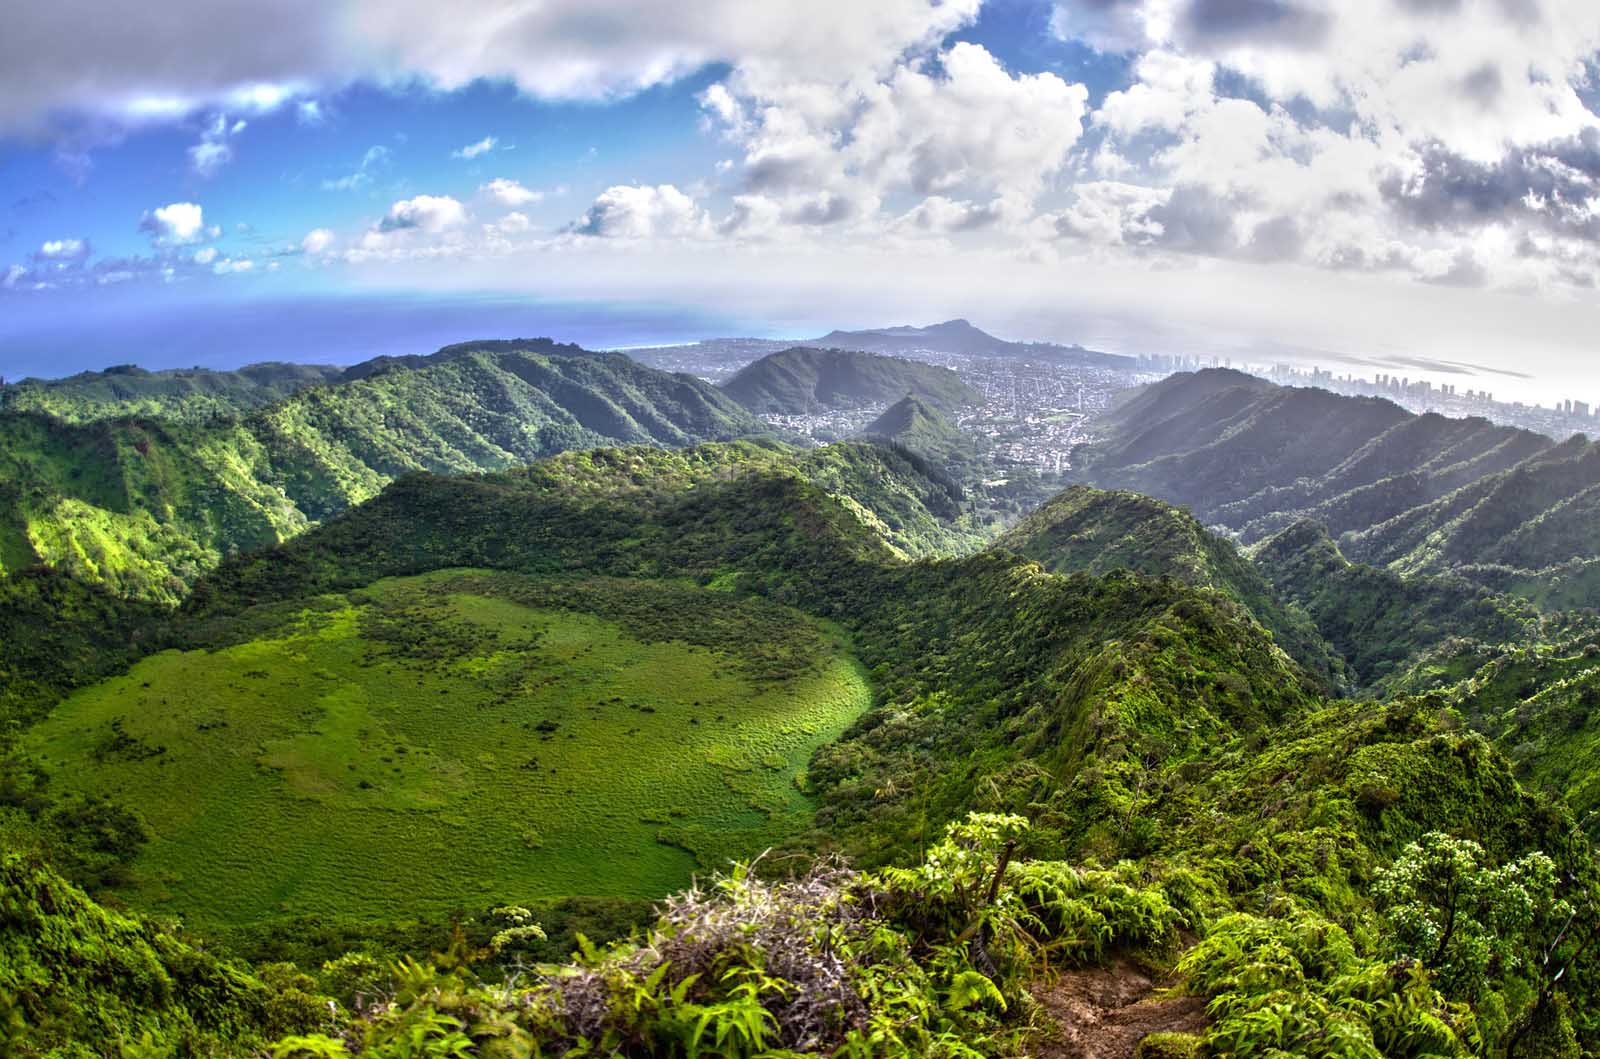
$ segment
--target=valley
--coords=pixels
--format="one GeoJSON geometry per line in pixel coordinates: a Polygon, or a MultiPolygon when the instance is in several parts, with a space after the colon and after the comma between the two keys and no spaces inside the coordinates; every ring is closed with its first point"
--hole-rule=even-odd
{"type": "Polygon", "coordinates": [[[318,597],[263,620],[248,612],[203,648],[160,653],[66,700],[25,741],[60,790],[113,799],[141,815],[151,834],[121,895],[135,906],[215,927],[246,926],[274,916],[317,915],[399,919],[577,896],[647,898],[688,884],[691,874],[756,854],[807,824],[806,765],[815,748],[839,735],[868,705],[867,687],[837,639],[793,611],[670,583],[548,580],[449,571],[412,578],[380,580],[354,594],[318,597]],[[450,857],[415,862],[421,849],[451,850],[450,857]]]}
{"type": "Polygon", "coordinates": [[[79,424],[37,410],[0,413],[21,444],[4,469],[16,512],[54,511],[72,548],[47,567],[38,515],[22,521],[0,611],[10,641],[0,829],[20,858],[6,861],[28,933],[21,1011],[115,1040],[93,1012],[112,1011],[223,1052],[317,1024],[310,1011],[360,1010],[356,989],[394,990],[390,958],[433,960],[415,1004],[349,1016],[382,1040],[427,1017],[483,1026],[552,1005],[524,1040],[573,1047],[591,1031],[634,1042],[692,1009],[673,989],[732,1005],[750,968],[829,968],[846,1006],[818,1024],[799,986],[761,987],[775,1039],[837,1055],[886,1013],[886,990],[917,998],[925,1019],[898,1027],[885,1055],[1034,1055],[1086,1031],[1069,1005],[1042,1025],[1015,1019],[1045,960],[1161,973],[1205,1015],[1179,1025],[1180,1046],[1225,1055],[1275,1011],[1289,1039],[1314,1042],[1329,1024],[1384,1055],[1476,1055],[1474,1041],[1537,1033],[1600,1040],[1580,908],[1596,907],[1600,640],[1581,575],[1585,537],[1551,528],[1583,508],[1585,451],[1546,439],[1213,372],[1177,375],[1110,400],[1071,461],[1084,483],[993,484],[1005,457],[967,418],[980,395],[956,374],[866,353],[775,350],[726,391],[553,344],[470,343],[423,358],[397,358],[200,425],[121,415],[97,380],[79,424]],[[1507,963],[1419,952],[1398,887],[1446,854],[1462,873],[1521,879],[1522,909],[1463,912],[1497,924],[1507,963]],[[49,1002],[39,985],[88,950],[136,958],[103,932],[158,932],[157,964],[178,968],[199,936],[222,954],[162,1007],[96,983],[49,1002]],[[570,416],[632,444],[600,445],[580,435],[546,455],[470,439],[508,438],[558,394],[570,416]],[[863,417],[850,438],[819,446],[780,435],[729,394],[758,405],[863,417]],[[1489,524],[1519,526],[1520,564],[1458,562],[1489,524]],[[589,1025],[570,1006],[598,979],[620,982],[589,1025]],[[283,478],[290,452],[319,453],[308,476],[283,478]],[[698,986],[691,964],[708,958],[723,984],[698,986]],[[394,413],[393,400],[442,410],[422,420],[394,413]],[[278,1007],[263,1006],[284,973],[297,983],[278,1007]],[[508,386],[506,412],[489,414],[490,383],[508,386]],[[650,1016],[627,1016],[622,996],[650,997],[650,1016]],[[1387,540],[1426,539],[1423,551],[1377,548],[1387,540]],[[154,529],[92,537],[104,525],[154,529]]]}

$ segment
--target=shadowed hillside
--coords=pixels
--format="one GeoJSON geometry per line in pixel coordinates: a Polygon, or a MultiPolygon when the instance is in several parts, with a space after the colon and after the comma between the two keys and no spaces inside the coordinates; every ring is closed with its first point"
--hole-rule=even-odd
{"type": "Polygon", "coordinates": [[[744,368],[722,385],[723,392],[754,413],[794,415],[833,409],[846,409],[882,405],[913,393],[947,411],[978,403],[981,397],[947,368],[864,352],[798,347],[768,355],[744,368]]]}

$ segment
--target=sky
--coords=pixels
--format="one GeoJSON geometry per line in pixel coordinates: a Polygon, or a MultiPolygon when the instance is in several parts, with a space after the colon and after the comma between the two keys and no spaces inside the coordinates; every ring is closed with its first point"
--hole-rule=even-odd
{"type": "Polygon", "coordinates": [[[1600,81],[1600,5],[1590,0],[873,0],[460,0],[158,0],[114,11],[102,0],[10,0],[0,25],[0,375],[57,375],[114,364],[227,366],[262,359],[335,361],[429,350],[449,340],[522,334],[617,347],[739,333],[782,337],[963,316],[1005,337],[1070,341],[1126,353],[1184,353],[1361,367],[1408,358],[1476,365],[1457,385],[1490,384],[1499,396],[1600,401],[1600,81]]]}

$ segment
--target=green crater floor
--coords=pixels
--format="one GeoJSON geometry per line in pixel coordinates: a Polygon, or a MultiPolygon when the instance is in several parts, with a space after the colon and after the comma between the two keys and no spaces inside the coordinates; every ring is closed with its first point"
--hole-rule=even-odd
{"type": "Polygon", "coordinates": [[[141,814],[152,834],[124,899],[204,923],[238,925],[298,913],[394,919],[565,895],[653,897],[685,884],[693,872],[758,852],[808,821],[804,768],[814,748],[837,735],[869,704],[869,688],[838,633],[793,610],[678,583],[598,581],[552,582],[466,570],[380,582],[348,596],[330,597],[233,637],[232,647],[156,654],[122,676],[75,694],[27,737],[60,787],[109,796],[141,814]]]}

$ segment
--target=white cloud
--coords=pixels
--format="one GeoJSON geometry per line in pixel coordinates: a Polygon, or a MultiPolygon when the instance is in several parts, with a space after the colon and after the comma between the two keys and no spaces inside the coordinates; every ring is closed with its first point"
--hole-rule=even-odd
{"type": "Polygon", "coordinates": [[[224,259],[218,260],[211,268],[215,275],[224,275],[235,274],[253,271],[256,263],[250,259],[224,259]]]}
{"type": "Polygon", "coordinates": [[[526,188],[516,180],[504,178],[497,178],[479,186],[478,192],[487,196],[499,205],[513,208],[523,206],[541,201],[544,196],[543,192],[526,188]]]}
{"type": "Polygon", "coordinates": [[[192,245],[221,234],[217,228],[205,226],[202,206],[189,202],[179,202],[160,207],[146,213],[143,217],[139,227],[140,231],[147,233],[158,246],[171,246],[192,245]]]}
{"type": "Polygon", "coordinates": [[[773,222],[808,227],[856,227],[874,221],[887,198],[911,193],[929,201],[901,221],[913,228],[946,232],[977,229],[1017,219],[1062,173],[1083,130],[1088,91],[1051,73],[1013,74],[980,45],[959,42],[935,56],[908,56],[878,78],[837,81],[776,80],[743,70],[705,90],[700,98],[708,122],[743,150],[743,162],[727,170],[740,184],[733,213],[722,225],[724,232],[770,232],[773,222]]]}
{"type": "Polygon", "coordinates": [[[0,36],[0,131],[45,128],[54,114],[79,111],[138,121],[171,120],[208,106],[258,113],[357,79],[390,84],[418,79],[449,90],[482,78],[505,78],[533,96],[569,99],[607,99],[666,82],[713,63],[762,68],[775,76],[810,76],[840,80],[884,70],[906,50],[930,45],[975,16],[980,0],[764,0],[700,0],[692,13],[652,0],[510,0],[490,5],[442,5],[429,0],[279,0],[272,4],[217,4],[204,0],[169,0],[134,19],[86,18],[82,6],[53,0],[13,0],[6,9],[6,32],[0,36]]]}
{"type": "Polygon", "coordinates": [[[376,228],[381,233],[416,231],[428,234],[436,234],[459,227],[467,221],[467,213],[462,203],[450,196],[419,195],[412,198],[395,202],[376,228]]]}
{"type": "Polygon", "coordinates": [[[16,289],[28,275],[28,270],[19,265],[10,265],[0,277],[0,287],[7,289],[16,289]]]}
{"type": "Polygon", "coordinates": [[[88,256],[90,249],[88,241],[79,237],[45,241],[34,255],[36,260],[63,263],[81,262],[88,256]]]}
{"type": "Polygon", "coordinates": [[[941,55],[942,77],[910,65],[900,67],[893,78],[867,89],[864,111],[854,124],[850,146],[845,150],[861,171],[881,181],[927,193],[962,188],[988,192],[1033,194],[1065,164],[1067,152],[1080,138],[1088,93],[1082,84],[1069,84],[1051,72],[1013,76],[983,46],[959,42],[941,55]]]}
{"type": "Polygon", "coordinates": [[[457,159],[474,159],[493,151],[498,145],[498,138],[491,136],[487,136],[482,139],[452,152],[451,157],[457,159]]]}
{"type": "Polygon", "coordinates": [[[300,247],[305,254],[315,255],[323,253],[332,246],[336,238],[334,233],[330,229],[324,228],[318,228],[308,232],[301,242],[300,247]]]}
{"type": "Polygon", "coordinates": [[[324,125],[327,120],[327,113],[319,101],[315,100],[302,100],[296,104],[295,114],[297,122],[303,126],[312,127],[318,127],[324,125]]]}
{"type": "Polygon", "coordinates": [[[203,266],[209,265],[217,259],[219,252],[215,247],[206,247],[194,252],[192,259],[195,263],[203,266]]]}
{"type": "Polygon", "coordinates": [[[655,186],[613,186],[600,194],[581,219],[574,223],[572,229],[576,234],[599,237],[640,239],[657,237],[700,238],[711,234],[711,226],[704,208],[671,184],[655,186]]]}
{"type": "Polygon", "coordinates": [[[374,145],[365,152],[355,171],[342,177],[324,180],[320,186],[326,191],[339,191],[358,190],[372,185],[378,177],[392,165],[392,152],[384,145],[374,145]]]}
{"type": "Polygon", "coordinates": [[[997,197],[987,202],[960,201],[936,195],[925,199],[899,219],[898,227],[947,234],[982,230],[1014,223],[1023,219],[1030,213],[1027,203],[1019,198],[997,197]]]}
{"type": "Polygon", "coordinates": [[[489,231],[493,234],[504,236],[523,234],[531,230],[533,226],[529,218],[523,213],[514,211],[506,215],[489,227],[489,231]]]}
{"type": "Polygon", "coordinates": [[[247,123],[242,120],[229,121],[227,114],[217,113],[203,128],[200,142],[190,147],[187,152],[193,172],[204,178],[211,178],[233,159],[233,150],[229,140],[244,130],[247,123]]]}

